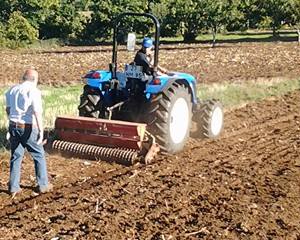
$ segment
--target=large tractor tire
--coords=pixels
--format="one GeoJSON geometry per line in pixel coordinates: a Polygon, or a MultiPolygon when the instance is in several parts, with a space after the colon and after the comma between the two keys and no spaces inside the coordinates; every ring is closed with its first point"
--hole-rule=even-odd
{"type": "Polygon", "coordinates": [[[224,121],[223,105],[218,101],[216,100],[208,100],[201,103],[200,104],[196,112],[194,113],[193,118],[193,124],[197,125],[196,126],[196,129],[192,129],[191,134],[192,137],[201,138],[205,138],[214,139],[218,137],[221,133],[223,129],[224,121]]]}
{"type": "Polygon", "coordinates": [[[78,107],[79,112],[79,116],[90,117],[99,118],[100,114],[101,106],[101,93],[99,89],[93,88],[87,85],[85,85],[83,93],[80,97],[80,103],[78,107]]]}
{"type": "Polygon", "coordinates": [[[148,114],[148,121],[147,121],[149,132],[155,136],[160,147],[163,152],[174,153],[182,150],[185,144],[189,137],[192,113],[192,109],[191,94],[187,86],[180,83],[175,82],[163,92],[159,94],[152,97],[148,114]]]}

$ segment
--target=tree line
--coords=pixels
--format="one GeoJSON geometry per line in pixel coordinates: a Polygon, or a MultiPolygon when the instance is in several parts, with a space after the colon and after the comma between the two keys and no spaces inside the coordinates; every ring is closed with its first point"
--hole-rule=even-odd
{"type": "MultiPolygon", "coordinates": [[[[185,42],[194,41],[200,33],[212,33],[214,41],[217,32],[236,31],[244,31],[248,29],[272,29],[274,36],[284,25],[297,30],[300,36],[300,0],[42,0],[0,0],[0,46],[13,47],[23,46],[38,40],[57,38],[65,42],[84,43],[97,43],[111,39],[113,22],[118,13],[127,11],[152,13],[158,17],[161,23],[161,36],[166,37],[182,36],[185,42]]],[[[147,34],[151,29],[151,25],[147,20],[137,21],[126,19],[122,24],[123,34],[134,28],[138,33],[147,34]]]]}

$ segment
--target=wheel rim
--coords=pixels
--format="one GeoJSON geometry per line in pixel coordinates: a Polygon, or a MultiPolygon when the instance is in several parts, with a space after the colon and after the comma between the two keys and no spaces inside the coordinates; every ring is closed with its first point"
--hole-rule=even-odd
{"type": "Polygon", "coordinates": [[[173,142],[177,144],[183,141],[186,135],[187,129],[188,131],[189,119],[189,109],[188,104],[184,98],[179,98],[175,102],[171,111],[170,128],[170,135],[173,142]]]}
{"type": "Polygon", "coordinates": [[[212,113],[211,124],[211,131],[214,136],[220,135],[219,134],[222,128],[223,122],[223,112],[221,108],[220,107],[216,107],[213,111],[212,113]]]}

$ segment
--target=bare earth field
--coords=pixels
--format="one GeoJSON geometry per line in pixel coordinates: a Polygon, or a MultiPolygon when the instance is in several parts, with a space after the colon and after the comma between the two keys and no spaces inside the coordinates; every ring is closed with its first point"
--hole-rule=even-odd
{"type": "MultiPolygon", "coordinates": [[[[33,164],[29,156],[24,159],[22,174],[22,193],[12,200],[6,192],[9,170],[8,153],[0,154],[0,239],[190,239],[300,239],[300,89],[281,97],[272,98],[259,102],[249,104],[241,108],[226,113],[224,134],[217,140],[201,140],[191,139],[183,152],[173,156],[161,155],[150,165],[139,165],[128,167],[104,162],[62,158],[57,155],[47,155],[49,176],[55,188],[53,192],[36,196],[33,190],[35,183],[33,164]]],[[[203,46],[186,45],[175,50],[173,46],[161,51],[161,55],[170,54],[163,62],[166,67],[195,74],[206,82],[238,81],[251,79],[277,77],[300,77],[299,49],[294,43],[277,44],[237,44],[214,49],[203,46]]],[[[72,84],[80,72],[85,72],[92,63],[94,67],[105,66],[98,63],[110,53],[92,52],[88,53],[37,53],[27,62],[45,70],[42,74],[44,83],[55,83],[55,74],[60,73],[64,78],[58,79],[72,84]],[[61,59],[61,64],[65,64],[65,69],[56,64],[57,59],[61,59]]],[[[5,57],[14,58],[15,70],[9,73],[8,66],[4,62],[7,77],[21,72],[26,56],[5,53],[5,57]]]]}
{"type": "MultiPolygon", "coordinates": [[[[300,47],[295,43],[249,43],[227,44],[218,45],[216,48],[211,48],[210,45],[201,44],[162,45],[160,53],[160,65],[174,71],[180,71],[192,74],[202,83],[210,83],[212,82],[254,80],[261,78],[272,78],[281,77],[292,78],[300,76],[300,47]]],[[[81,76],[93,69],[108,69],[108,65],[111,61],[111,47],[100,46],[98,47],[68,47],[47,51],[43,50],[37,51],[29,50],[25,50],[17,52],[2,51],[0,61],[0,85],[6,85],[12,83],[16,83],[20,78],[26,67],[35,66],[40,73],[40,79],[43,84],[64,85],[81,81],[81,76]]],[[[121,67],[126,63],[130,63],[135,55],[124,50],[119,52],[118,57],[118,62],[121,67]]]]}

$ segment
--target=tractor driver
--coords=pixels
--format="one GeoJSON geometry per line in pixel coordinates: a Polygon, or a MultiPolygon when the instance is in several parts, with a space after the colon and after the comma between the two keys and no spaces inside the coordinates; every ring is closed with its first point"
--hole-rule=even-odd
{"type": "MultiPolygon", "coordinates": [[[[142,66],[143,68],[143,72],[147,74],[148,75],[152,75],[153,73],[153,68],[154,60],[152,54],[153,56],[153,50],[154,48],[153,41],[151,38],[145,37],[143,40],[142,44],[142,48],[137,52],[134,59],[134,63],[139,66],[142,66]]],[[[170,74],[170,72],[166,69],[159,66],[158,67],[158,75],[166,74],[170,74]]]]}

